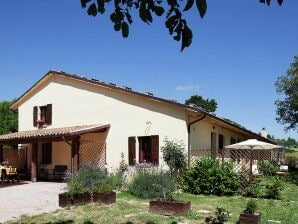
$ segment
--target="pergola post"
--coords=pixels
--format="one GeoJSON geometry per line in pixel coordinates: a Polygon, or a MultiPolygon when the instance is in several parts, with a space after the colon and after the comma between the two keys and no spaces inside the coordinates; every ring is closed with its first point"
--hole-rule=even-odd
{"type": "Polygon", "coordinates": [[[71,149],[71,172],[74,173],[78,171],[79,167],[79,155],[80,141],[80,137],[79,137],[77,138],[76,138],[72,140],[71,149]]]}
{"type": "Polygon", "coordinates": [[[36,182],[37,180],[37,170],[38,154],[38,144],[36,143],[32,143],[32,154],[31,171],[31,180],[32,182],[36,182]]]}
{"type": "Polygon", "coordinates": [[[3,158],[4,160],[3,155],[3,145],[0,145],[0,162],[3,162],[3,158]]]}
{"type": "Polygon", "coordinates": [[[251,186],[252,182],[252,180],[253,176],[252,178],[253,174],[252,172],[253,160],[253,155],[252,157],[253,153],[253,149],[251,147],[250,152],[250,163],[249,178],[249,183],[251,186]]]}

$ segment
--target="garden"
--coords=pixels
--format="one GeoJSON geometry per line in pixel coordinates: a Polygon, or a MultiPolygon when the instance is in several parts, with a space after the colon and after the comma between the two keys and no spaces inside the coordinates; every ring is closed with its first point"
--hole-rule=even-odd
{"type": "Polygon", "coordinates": [[[109,174],[104,170],[94,167],[84,167],[76,174],[68,174],[66,179],[68,187],[66,193],[59,195],[59,203],[62,208],[52,213],[39,215],[31,217],[23,215],[18,221],[12,221],[7,223],[87,223],[112,223],[135,224],[144,223],[148,224],[203,223],[211,224],[230,223],[281,223],[294,224],[298,219],[298,184],[298,172],[292,168],[287,178],[279,178],[276,174],[277,167],[269,161],[265,161],[260,164],[260,171],[261,175],[254,179],[254,183],[244,190],[240,190],[240,176],[234,171],[232,162],[226,162],[222,165],[217,158],[204,157],[198,158],[188,170],[186,166],[186,159],[182,143],[166,140],[163,148],[162,146],[163,158],[170,169],[166,171],[156,168],[149,168],[145,165],[138,165],[133,175],[127,176],[128,167],[122,158],[118,171],[113,174],[109,174]]]}

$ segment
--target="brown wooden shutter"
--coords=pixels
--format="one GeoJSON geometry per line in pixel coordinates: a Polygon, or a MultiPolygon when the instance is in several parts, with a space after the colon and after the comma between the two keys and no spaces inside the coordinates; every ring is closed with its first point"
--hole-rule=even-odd
{"type": "Polygon", "coordinates": [[[37,127],[38,112],[38,108],[39,107],[35,106],[33,108],[33,126],[36,127],[37,127]]]}
{"type": "Polygon", "coordinates": [[[52,104],[47,104],[46,115],[46,121],[45,121],[47,125],[51,125],[52,123],[52,104]]]}
{"type": "Polygon", "coordinates": [[[155,136],[151,136],[151,155],[152,163],[155,164],[159,164],[159,136],[157,135],[153,135],[155,136]]]}
{"type": "Polygon", "coordinates": [[[129,161],[129,165],[135,165],[136,155],[136,138],[134,137],[129,137],[128,140],[128,153],[129,161]]]}

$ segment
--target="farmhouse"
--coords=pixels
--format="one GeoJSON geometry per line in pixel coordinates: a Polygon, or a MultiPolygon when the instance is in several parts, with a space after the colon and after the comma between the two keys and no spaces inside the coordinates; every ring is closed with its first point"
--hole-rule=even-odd
{"type": "Polygon", "coordinates": [[[226,145],[252,138],[268,142],[271,141],[257,134],[245,129],[194,106],[181,104],[175,101],[159,98],[148,92],[144,93],[137,92],[128,87],[119,87],[112,83],[106,83],[101,81],[59,71],[49,71],[11,106],[11,109],[18,110],[19,118],[19,132],[0,136],[0,161],[9,159],[12,165],[28,170],[33,182],[45,175],[52,175],[51,171],[61,167],[73,172],[85,165],[90,165],[118,167],[123,152],[126,162],[131,166],[140,163],[150,163],[154,165],[163,165],[162,155],[160,149],[165,138],[182,141],[185,145],[185,149],[190,162],[191,156],[203,150],[207,150],[214,154],[226,145]],[[2,148],[8,145],[14,145],[18,150],[9,151],[2,148]]]}

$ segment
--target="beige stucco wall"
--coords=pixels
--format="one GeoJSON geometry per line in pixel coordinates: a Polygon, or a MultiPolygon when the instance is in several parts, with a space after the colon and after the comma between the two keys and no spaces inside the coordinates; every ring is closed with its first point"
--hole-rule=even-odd
{"type": "MultiPolygon", "coordinates": [[[[67,165],[67,166],[70,171],[71,167],[71,147],[65,142],[53,142],[52,145],[52,164],[42,164],[42,143],[38,143],[38,169],[42,168],[49,169],[54,169],[55,165],[67,165]]],[[[32,158],[32,145],[30,144],[25,144],[22,146],[27,147],[27,166],[28,170],[31,166],[32,158]]]]}
{"type": "Polygon", "coordinates": [[[25,150],[23,149],[10,149],[6,148],[4,149],[3,150],[3,156],[4,160],[8,160],[9,161],[9,165],[17,168],[20,169],[24,168],[25,164],[26,157],[25,150]]]}
{"type": "Polygon", "coordinates": [[[238,133],[234,131],[231,131],[225,128],[207,122],[203,120],[200,121],[191,126],[191,147],[193,150],[204,149],[211,149],[211,134],[212,132],[216,133],[216,147],[218,150],[218,135],[221,134],[224,136],[224,145],[228,145],[231,144],[230,140],[232,136],[235,140],[239,139],[241,141],[247,138],[245,135],[238,133]]]}
{"type": "MultiPolygon", "coordinates": [[[[105,124],[110,124],[111,126],[106,142],[107,146],[107,165],[116,167],[119,165],[121,152],[123,151],[127,160],[128,142],[128,136],[136,136],[159,135],[160,145],[161,146],[165,137],[172,139],[182,140],[187,145],[187,132],[186,115],[184,110],[179,108],[175,109],[171,106],[156,102],[151,101],[138,96],[130,95],[106,88],[90,87],[90,85],[75,80],[66,82],[65,78],[60,77],[51,82],[21,105],[19,107],[19,131],[36,129],[33,125],[33,107],[44,105],[51,103],[53,106],[53,119],[51,127],[64,127],[78,125],[96,124],[100,123],[105,124]]],[[[138,141],[136,147],[138,150],[138,141]]],[[[160,152],[160,161],[162,156],[160,152]]]]}

